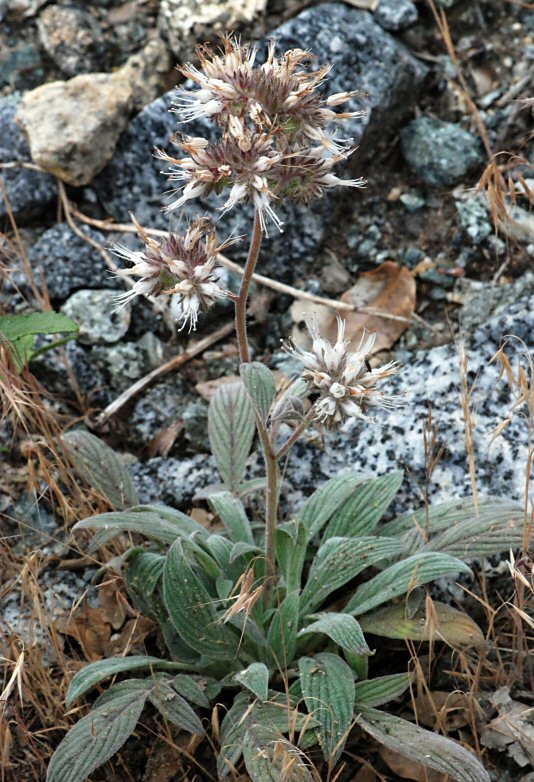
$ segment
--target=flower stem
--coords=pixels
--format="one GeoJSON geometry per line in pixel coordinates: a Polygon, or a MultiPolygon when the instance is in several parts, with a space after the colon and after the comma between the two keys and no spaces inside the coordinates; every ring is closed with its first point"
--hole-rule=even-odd
{"type": "Polygon", "coordinates": [[[261,247],[262,235],[259,213],[256,210],[255,214],[253,232],[250,244],[249,251],[243,274],[240,290],[237,298],[235,302],[235,310],[236,333],[240,360],[243,364],[250,362],[250,353],[247,334],[246,311],[247,307],[249,290],[261,247]]]}
{"type": "Polygon", "coordinates": [[[299,424],[288,439],[276,453],[276,459],[279,460],[285,455],[305,431],[313,420],[315,416],[316,411],[314,406],[312,406],[305,417],[299,424]]]}

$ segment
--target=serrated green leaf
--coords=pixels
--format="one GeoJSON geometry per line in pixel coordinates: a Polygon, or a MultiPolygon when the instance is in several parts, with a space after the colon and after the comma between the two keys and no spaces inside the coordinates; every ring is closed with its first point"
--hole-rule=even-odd
{"type": "Polygon", "coordinates": [[[298,515],[306,527],[310,538],[314,537],[343,503],[347,500],[362,481],[363,477],[354,473],[348,472],[334,477],[314,492],[299,510],[298,515]]]}
{"type": "Polygon", "coordinates": [[[258,698],[263,701],[266,701],[268,697],[268,690],[269,672],[267,666],[263,663],[258,662],[250,664],[246,669],[239,672],[233,677],[235,681],[253,693],[258,698]]]}
{"type": "Polygon", "coordinates": [[[403,604],[388,606],[361,618],[361,624],[365,631],[384,637],[399,639],[407,639],[423,641],[443,641],[454,647],[461,646],[469,646],[475,648],[479,648],[485,645],[484,634],[472,618],[465,613],[445,604],[432,602],[431,616],[427,617],[424,606],[411,617],[407,615],[406,608],[403,604]]]}
{"type": "Polygon", "coordinates": [[[457,782],[490,782],[490,777],[476,757],[454,741],[421,728],[400,718],[369,707],[359,707],[358,724],[374,738],[391,750],[448,776],[457,782]]]}
{"type": "Polygon", "coordinates": [[[333,515],[323,535],[323,540],[333,537],[358,537],[372,534],[378,523],[390,505],[402,484],[403,472],[399,470],[380,477],[366,480],[356,487],[351,495],[337,510],[333,515]]]}
{"type": "Polygon", "coordinates": [[[93,771],[116,753],[134,731],[144,706],[149,692],[137,691],[126,693],[94,709],[79,721],[68,733],[55,751],[48,768],[47,782],[83,782],[93,771]]]}
{"type": "Polygon", "coordinates": [[[293,660],[296,651],[299,616],[299,597],[298,592],[289,593],[276,610],[271,621],[267,637],[267,644],[272,654],[275,664],[284,668],[293,660]]]}
{"type": "Polygon", "coordinates": [[[354,710],[355,690],[353,675],[351,669],[339,656],[328,653],[320,653],[311,658],[302,656],[299,661],[300,678],[303,696],[308,710],[319,723],[318,731],[321,748],[327,761],[334,765],[340,757],[352,723],[354,710]]]}
{"type": "Polygon", "coordinates": [[[125,575],[126,586],[129,591],[139,594],[145,599],[150,598],[157,586],[162,574],[165,560],[164,556],[151,552],[136,550],[131,553],[126,562],[125,575]]]}
{"type": "Polygon", "coordinates": [[[66,697],[66,703],[67,707],[96,684],[117,674],[129,671],[150,668],[165,670],[179,669],[181,664],[149,656],[137,655],[137,656],[103,659],[89,664],[76,673],[71,682],[66,697]]]}
{"type": "Polygon", "coordinates": [[[218,468],[226,488],[237,494],[243,477],[247,458],[251,448],[255,430],[255,419],[254,410],[242,382],[224,385],[217,389],[210,403],[208,418],[208,430],[211,447],[218,468]]]}
{"type": "Polygon", "coordinates": [[[309,770],[305,756],[278,731],[271,725],[263,723],[250,726],[245,733],[243,743],[243,752],[246,768],[252,782],[305,782],[313,782],[313,778],[309,770]]]}
{"type": "Polygon", "coordinates": [[[313,623],[304,628],[298,633],[298,638],[311,634],[321,633],[326,635],[342,648],[350,653],[360,655],[371,655],[372,653],[368,646],[359,623],[355,618],[347,614],[339,613],[326,613],[319,615],[313,623]]]}
{"type": "Polygon", "coordinates": [[[356,712],[362,706],[373,707],[382,705],[402,695],[409,687],[413,679],[413,674],[408,673],[393,674],[357,682],[355,684],[355,696],[356,712]]]}
{"type": "Polygon", "coordinates": [[[309,576],[301,597],[301,615],[311,613],[317,609],[331,593],[350,581],[365,569],[374,565],[382,559],[388,559],[399,554],[402,549],[400,542],[394,539],[381,537],[367,537],[363,538],[331,538],[319,550],[310,570],[309,576]]]}
{"type": "Polygon", "coordinates": [[[288,593],[299,590],[301,586],[302,571],[305,559],[308,541],[308,533],[304,524],[298,518],[278,525],[276,532],[276,556],[282,572],[288,593]]]}
{"type": "Polygon", "coordinates": [[[244,507],[242,503],[239,499],[229,492],[222,492],[210,495],[208,501],[211,508],[219,517],[228,532],[230,539],[234,542],[242,542],[254,544],[254,539],[248,518],[244,507]]]}
{"type": "Polygon", "coordinates": [[[198,716],[185,699],[181,697],[172,685],[171,681],[160,676],[156,676],[154,681],[154,685],[149,694],[149,700],[168,721],[192,734],[199,735],[203,735],[205,731],[198,716]]]}
{"type": "Polygon", "coordinates": [[[345,612],[358,616],[371,610],[393,598],[407,593],[410,589],[420,586],[442,576],[458,573],[471,573],[470,568],[460,560],[446,554],[423,552],[396,563],[387,568],[376,576],[359,587],[345,608],[345,612]]]}
{"type": "Polygon", "coordinates": [[[239,643],[239,636],[223,623],[215,608],[213,600],[187,561],[180,540],[173,544],[167,555],[163,576],[163,599],[172,622],[178,633],[186,642],[192,648],[211,659],[224,660],[234,659],[238,651],[239,643]]]}
{"type": "Polygon", "coordinates": [[[62,443],[69,453],[79,473],[117,510],[129,508],[138,504],[137,494],[131,478],[125,466],[110,447],[98,438],[88,432],[81,430],[72,430],[62,435],[62,443]]]}
{"type": "Polygon", "coordinates": [[[273,374],[268,367],[259,362],[252,362],[240,364],[240,374],[245,386],[246,390],[258,417],[264,422],[267,421],[272,403],[276,395],[276,382],[273,374]]]}

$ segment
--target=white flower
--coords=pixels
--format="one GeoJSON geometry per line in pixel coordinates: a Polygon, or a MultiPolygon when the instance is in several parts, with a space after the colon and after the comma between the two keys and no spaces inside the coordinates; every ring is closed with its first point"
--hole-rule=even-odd
{"type": "Polygon", "coordinates": [[[356,418],[368,421],[372,420],[365,413],[372,407],[392,408],[402,404],[402,397],[398,395],[386,395],[379,387],[385,380],[399,370],[399,364],[393,361],[372,370],[368,359],[376,340],[376,335],[365,332],[357,349],[353,352],[347,351],[348,343],[345,339],[345,321],[338,317],[338,330],[336,342],[332,344],[329,340],[321,336],[315,324],[308,325],[312,341],[311,351],[306,351],[294,345],[284,345],[285,350],[291,355],[301,361],[304,367],[302,376],[308,383],[311,391],[319,393],[319,397],[315,403],[315,419],[329,428],[337,428],[351,418],[356,418]]]}

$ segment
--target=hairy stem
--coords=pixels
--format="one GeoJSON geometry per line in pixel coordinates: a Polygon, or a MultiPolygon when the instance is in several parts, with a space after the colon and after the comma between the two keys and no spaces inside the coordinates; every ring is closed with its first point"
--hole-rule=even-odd
{"type": "Polygon", "coordinates": [[[247,308],[249,290],[261,247],[262,235],[260,220],[258,212],[256,210],[254,221],[254,226],[247,259],[238,296],[235,302],[235,313],[236,333],[240,360],[243,364],[250,362],[250,353],[247,332],[246,312],[247,308]]]}
{"type": "Polygon", "coordinates": [[[287,440],[276,453],[276,459],[279,460],[285,455],[305,431],[313,420],[316,412],[315,408],[313,405],[306,415],[287,440]]]}

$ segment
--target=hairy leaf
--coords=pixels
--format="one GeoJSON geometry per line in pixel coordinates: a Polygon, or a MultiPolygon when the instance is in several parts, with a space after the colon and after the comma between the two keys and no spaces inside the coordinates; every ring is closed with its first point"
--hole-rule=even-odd
{"type": "Polygon", "coordinates": [[[211,447],[218,468],[226,487],[237,494],[244,474],[246,461],[250,451],[255,430],[255,422],[254,411],[243,384],[238,382],[219,387],[210,402],[208,420],[208,430],[211,447]]]}
{"type": "Polygon", "coordinates": [[[367,733],[391,750],[440,772],[459,782],[490,782],[490,777],[476,757],[454,741],[426,730],[395,716],[365,706],[359,708],[358,722],[367,733]]]}
{"type": "Polygon", "coordinates": [[[138,504],[138,498],[131,478],[126,468],[111,448],[98,438],[88,432],[81,430],[72,430],[62,435],[62,442],[72,458],[80,475],[86,480],[117,510],[128,508],[138,504]]]}
{"type": "Polygon", "coordinates": [[[165,557],[155,553],[136,549],[130,555],[127,561],[125,573],[126,586],[128,590],[139,594],[145,599],[149,599],[155,590],[162,575],[165,561],[165,557]]]}
{"type": "Polygon", "coordinates": [[[257,662],[251,664],[245,669],[234,676],[234,680],[252,692],[258,698],[263,701],[266,701],[268,697],[268,690],[269,672],[267,666],[263,663],[257,662]]]}
{"type": "Polygon", "coordinates": [[[372,653],[368,646],[359,623],[355,618],[347,614],[339,613],[326,613],[317,615],[318,617],[314,622],[303,629],[298,633],[298,637],[300,637],[312,634],[322,633],[326,635],[342,648],[350,653],[360,655],[371,655],[372,653]]]}
{"type": "Polygon", "coordinates": [[[163,576],[163,599],[172,622],[178,633],[186,642],[192,648],[211,659],[231,660],[236,656],[239,643],[239,636],[223,623],[216,611],[213,600],[204,586],[187,561],[180,540],[173,544],[167,555],[163,576]]]}
{"type": "MultiPolygon", "coordinates": [[[[264,553],[262,548],[255,544],[243,542],[238,542],[233,545],[228,563],[232,564],[239,558],[250,554],[263,556],[264,553]]],[[[246,557],[248,562],[252,557],[246,557]]]]}
{"type": "Polygon", "coordinates": [[[156,676],[149,694],[149,700],[160,712],[168,721],[192,734],[203,735],[204,731],[202,724],[196,713],[182,696],[181,697],[173,686],[171,681],[160,676],[156,676]]]}
{"type": "Polygon", "coordinates": [[[240,367],[240,374],[243,380],[246,390],[258,417],[265,423],[268,419],[271,406],[276,394],[276,382],[273,374],[268,367],[259,362],[253,362],[251,363],[243,363],[240,367]]]}
{"type": "Polygon", "coordinates": [[[312,565],[301,599],[301,615],[310,613],[320,606],[331,593],[354,578],[365,569],[372,566],[383,559],[388,559],[400,553],[402,549],[400,542],[394,539],[379,537],[366,537],[364,538],[331,538],[320,548],[312,565]]]}
{"type": "Polygon", "coordinates": [[[388,606],[370,614],[363,616],[360,621],[364,631],[389,638],[428,641],[442,640],[452,646],[471,646],[478,649],[485,644],[485,639],[481,630],[471,617],[464,612],[445,604],[433,602],[430,614],[428,617],[424,607],[418,610],[413,616],[409,617],[404,604],[388,606]]]}
{"type": "Polygon", "coordinates": [[[244,734],[243,751],[246,768],[252,782],[313,782],[313,778],[308,767],[305,756],[275,728],[268,723],[257,723],[250,726],[244,734]]]}
{"type": "Polygon", "coordinates": [[[66,697],[67,708],[78,698],[96,684],[117,674],[129,671],[149,668],[170,670],[182,667],[180,663],[163,660],[156,657],[137,655],[137,656],[103,659],[89,664],[76,673],[71,682],[66,697]]]}
{"type": "Polygon", "coordinates": [[[297,514],[304,524],[310,538],[317,534],[336,511],[352,494],[364,478],[360,475],[349,472],[345,472],[331,479],[314,492],[306,501],[297,514]]]}
{"type": "Polygon", "coordinates": [[[79,330],[79,325],[62,313],[47,311],[0,316],[0,345],[5,344],[13,359],[16,371],[20,372],[27,363],[37,355],[48,350],[73,338],[79,330]],[[37,349],[34,348],[35,336],[39,334],[47,335],[60,333],[67,334],[66,338],[43,346],[37,349]]]}
{"type": "MultiPolygon", "coordinates": [[[[201,677],[194,677],[190,675],[182,674],[177,674],[172,681],[174,689],[185,699],[201,707],[208,708],[210,703],[206,693],[207,679],[202,686],[203,681],[201,677]]],[[[217,684],[220,691],[220,685],[217,684]]]]}
{"type": "Polygon", "coordinates": [[[326,759],[335,764],[343,749],[353,718],[355,695],[355,687],[351,669],[339,656],[328,653],[320,653],[311,658],[302,656],[299,661],[300,680],[304,699],[308,710],[319,723],[318,731],[321,748],[326,759]]]}
{"type": "Polygon", "coordinates": [[[268,646],[270,648],[275,664],[284,667],[291,662],[294,657],[296,650],[298,625],[299,621],[299,597],[298,592],[293,592],[287,595],[275,612],[270,625],[267,638],[268,646]]]}
{"type": "Polygon", "coordinates": [[[429,582],[439,577],[456,573],[471,573],[470,568],[460,560],[445,554],[422,552],[392,565],[358,588],[344,610],[356,616],[365,613],[395,597],[407,593],[413,588],[429,582]]]}
{"type": "Polygon", "coordinates": [[[409,687],[413,679],[413,674],[409,673],[403,673],[399,674],[393,674],[357,682],[355,684],[355,697],[356,711],[362,706],[373,707],[382,705],[402,695],[409,687]]]}
{"type": "Polygon", "coordinates": [[[276,532],[276,556],[283,575],[288,593],[301,589],[302,571],[305,559],[308,541],[308,534],[305,526],[298,518],[278,525],[276,532]]]}
{"type": "Polygon", "coordinates": [[[358,537],[372,534],[376,526],[388,508],[402,484],[403,472],[399,470],[380,477],[366,480],[354,490],[352,494],[333,515],[325,531],[323,540],[333,537],[358,537]]]}
{"type": "Polygon", "coordinates": [[[148,691],[138,691],[128,692],[94,709],[77,723],[68,733],[55,751],[48,768],[47,782],[83,782],[93,771],[116,753],[134,731],[146,701],[148,691]]]}
{"type": "Polygon", "coordinates": [[[247,515],[242,503],[239,499],[229,492],[223,492],[210,495],[208,502],[214,512],[218,515],[229,534],[230,538],[233,542],[245,542],[250,544],[254,544],[254,539],[247,515]]]}

